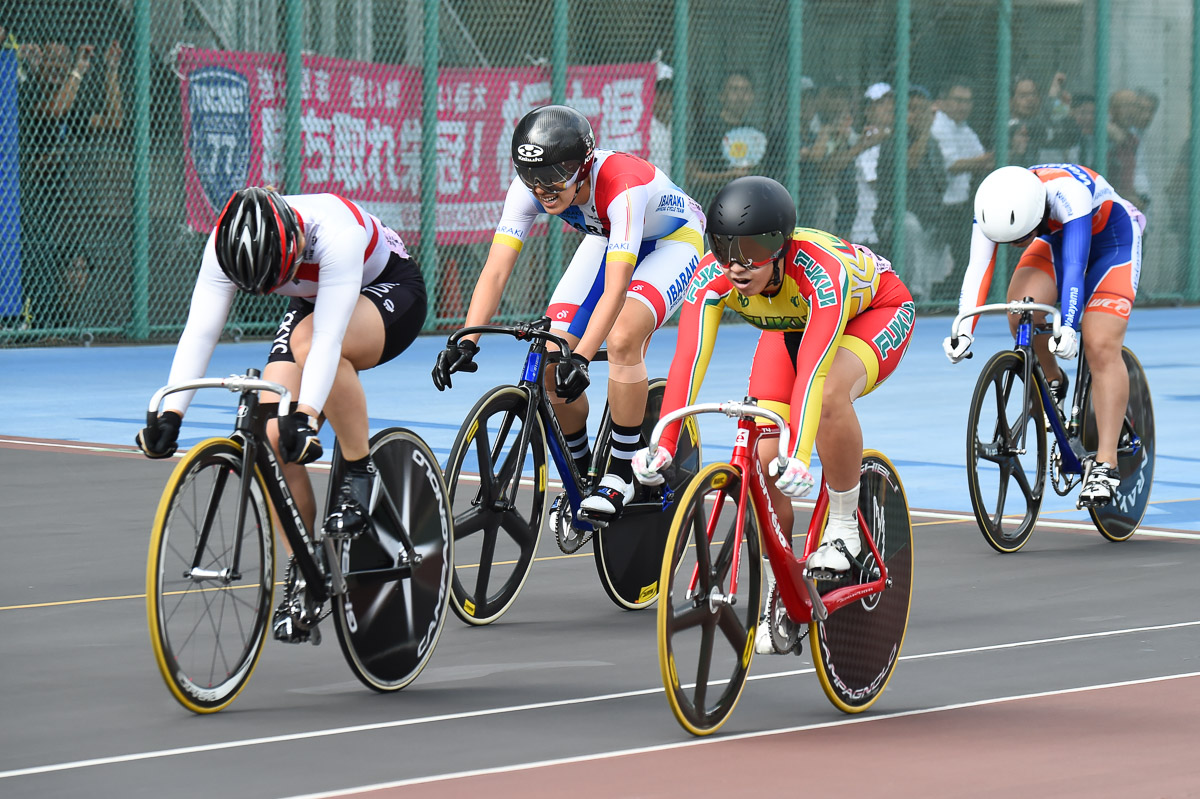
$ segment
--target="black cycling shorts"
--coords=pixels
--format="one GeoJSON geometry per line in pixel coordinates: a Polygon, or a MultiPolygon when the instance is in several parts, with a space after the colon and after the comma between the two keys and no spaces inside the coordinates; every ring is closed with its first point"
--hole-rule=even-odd
{"type": "MultiPolygon", "coordinates": [[[[388,362],[405,350],[415,339],[423,327],[427,310],[427,296],[424,281],[415,261],[393,254],[376,280],[361,289],[360,294],[372,302],[381,316],[385,329],[385,341],[380,359],[374,366],[388,362]]],[[[314,310],[314,302],[306,298],[293,297],[289,303],[272,344],[268,362],[296,362],[290,343],[292,332],[298,324],[314,310]]]]}

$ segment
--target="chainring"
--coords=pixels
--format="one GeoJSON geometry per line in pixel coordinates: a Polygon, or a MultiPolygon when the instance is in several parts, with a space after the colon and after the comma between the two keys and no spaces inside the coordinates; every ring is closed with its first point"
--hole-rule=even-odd
{"type": "Polygon", "coordinates": [[[574,526],[574,517],[568,496],[563,492],[556,497],[550,509],[549,516],[549,523],[554,533],[556,542],[560,550],[566,554],[573,554],[589,541],[593,533],[593,530],[583,531],[574,526]]]}

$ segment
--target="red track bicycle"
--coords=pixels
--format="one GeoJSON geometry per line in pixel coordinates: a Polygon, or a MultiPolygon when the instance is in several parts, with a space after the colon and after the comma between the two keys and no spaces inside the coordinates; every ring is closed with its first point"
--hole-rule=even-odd
{"type": "Polygon", "coordinates": [[[812,636],[812,657],[824,692],[837,709],[856,714],[870,707],[884,689],[898,662],[911,604],[913,564],[912,528],[907,500],[896,469],[882,453],[866,450],[862,462],[859,525],[864,547],[847,572],[809,571],[805,562],[819,544],[828,508],[827,487],[823,478],[800,558],[795,555],[788,533],[782,530],[766,488],[767,477],[757,456],[759,439],[778,437],[781,460],[787,461],[788,428],[781,416],[749,399],[743,402],[696,404],[665,414],[652,432],[652,452],[668,423],[698,413],[721,413],[739,420],[731,461],[707,465],[688,484],[673,516],[660,578],[657,632],[660,667],[669,704],[680,725],[695,736],[712,734],[729,718],[743,690],[752,658],[763,595],[761,549],[763,542],[778,589],[770,592],[768,617],[775,650],[799,653],[802,637],[812,636]]]}

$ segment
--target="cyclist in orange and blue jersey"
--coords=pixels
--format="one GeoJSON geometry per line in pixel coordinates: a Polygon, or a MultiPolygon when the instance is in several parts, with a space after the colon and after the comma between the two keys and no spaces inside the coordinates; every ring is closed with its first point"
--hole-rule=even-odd
{"type": "MultiPolygon", "coordinates": [[[[1034,348],[1059,403],[1065,398],[1068,380],[1053,356],[1071,360],[1079,352],[1077,331],[1082,330],[1093,384],[1092,400],[1097,422],[1098,446],[1095,458],[1087,459],[1078,508],[1109,504],[1121,479],[1117,467],[1117,443],[1128,399],[1128,377],[1121,350],[1140,275],[1145,218],[1136,207],[1116,193],[1105,178],[1082,165],[1062,163],[1028,167],[1006,166],[993,172],[981,183],[976,195],[971,250],[959,304],[960,313],[985,303],[993,273],[998,244],[1009,243],[1024,250],[1010,280],[1007,295],[1009,301],[1030,297],[1042,304],[1061,303],[1062,329],[1058,339],[1045,335],[1034,337],[1034,348]]],[[[953,364],[965,357],[973,340],[970,333],[944,340],[944,350],[953,364]]],[[[1014,332],[1018,317],[1010,316],[1014,332]]]]}
{"type": "MultiPolygon", "coordinates": [[[[640,442],[640,428],[647,402],[648,384],[644,355],[651,336],[679,308],[686,287],[698,265],[703,248],[704,216],[699,206],[655,166],[631,154],[595,149],[591,124],[579,111],[566,106],[551,105],[534,109],[519,121],[512,137],[512,160],[517,174],[510,186],[492,245],[472,295],[465,326],[486,325],[498,310],[502,292],[538,214],[554,215],[586,235],[551,296],[547,313],[554,329],[569,342],[572,357],[555,365],[553,382],[547,374],[548,393],[580,474],[586,473],[590,456],[586,425],[589,406],[583,392],[590,383],[588,364],[606,341],[609,370],[608,397],[612,421],[611,471],[601,477],[581,507],[597,516],[616,517],[635,490],[630,461],[640,442]]],[[[475,371],[476,336],[465,337],[439,354],[432,376],[439,391],[448,385],[454,371],[475,371]]]]}
{"type": "MultiPolygon", "coordinates": [[[[782,185],[767,177],[749,176],[732,181],[719,192],[709,210],[707,235],[711,246],[687,291],[662,408],[663,415],[695,400],[711,357],[721,317],[727,308],[761,330],[751,369],[748,394],[789,421],[791,454],[781,475],[777,466],[778,442],[765,440],[758,455],[775,479],[767,484],[783,533],[789,536],[794,516],[790,498],[805,496],[816,483],[809,470],[815,442],[829,490],[829,516],[822,543],[809,559],[809,567],[845,571],[850,562],[834,542],[841,541],[852,557],[861,553],[857,514],[863,433],[852,403],[873,390],[895,370],[909,345],[915,317],[914,300],[887,260],[868,249],[817,229],[796,228],[792,197],[782,185]]],[[[650,485],[663,480],[659,472],[672,461],[680,427],[678,422],[667,428],[655,453],[639,449],[633,464],[637,479],[650,485]]]]}

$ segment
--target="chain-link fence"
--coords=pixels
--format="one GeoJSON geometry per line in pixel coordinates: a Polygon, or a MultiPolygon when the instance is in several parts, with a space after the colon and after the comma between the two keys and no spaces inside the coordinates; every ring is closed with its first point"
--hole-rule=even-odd
{"type": "MultiPolygon", "coordinates": [[[[952,307],[966,263],[974,184],[996,164],[1069,160],[1096,168],[1149,217],[1138,303],[1200,302],[1200,246],[1195,209],[1200,201],[1200,146],[1188,135],[1198,115],[1200,29],[1196,0],[799,0],[753,3],[723,0],[0,0],[0,345],[89,340],[168,340],[182,325],[204,240],[223,201],[244,184],[273,184],[288,192],[331,191],[360,201],[403,235],[420,262],[431,289],[430,331],[460,324],[512,176],[508,153],[511,127],[526,110],[552,100],[575,105],[592,119],[601,146],[647,156],[704,205],[725,181],[746,171],[774,176],[794,191],[802,224],[826,229],[890,256],[926,311],[952,307]]],[[[501,308],[509,318],[540,314],[577,238],[547,223],[531,235],[501,308]]],[[[230,318],[231,332],[257,336],[275,329],[277,298],[241,299],[230,318]]]]}

